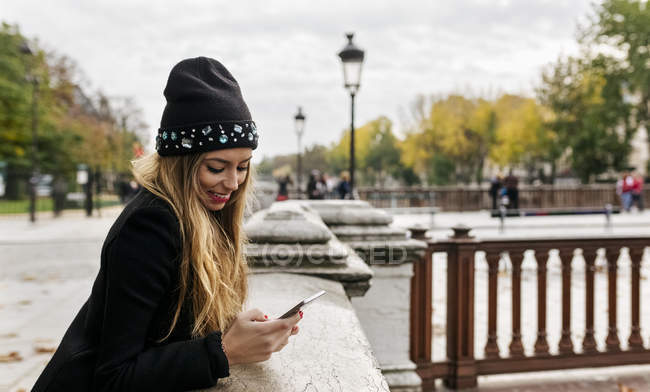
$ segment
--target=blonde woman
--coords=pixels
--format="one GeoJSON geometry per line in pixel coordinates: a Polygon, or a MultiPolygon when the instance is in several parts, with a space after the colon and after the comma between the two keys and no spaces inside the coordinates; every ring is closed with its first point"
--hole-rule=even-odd
{"type": "Polygon", "coordinates": [[[236,81],[224,66],[216,60],[201,57],[182,61],[172,69],[164,93],[167,101],[156,140],[156,153],[134,162],[134,174],[142,189],[126,207],[109,232],[102,249],[101,266],[90,296],[75,318],[54,355],[36,383],[32,391],[183,391],[210,387],[229,374],[229,365],[263,361],[286,345],[290,336],[296,334],[302,313],[285,320],[270,320],[258,309],[241,312],[247,294],[246,265],[243,250],[242,222],[247,194],[251,186],[251,160],[259,135],[236,81]]]}

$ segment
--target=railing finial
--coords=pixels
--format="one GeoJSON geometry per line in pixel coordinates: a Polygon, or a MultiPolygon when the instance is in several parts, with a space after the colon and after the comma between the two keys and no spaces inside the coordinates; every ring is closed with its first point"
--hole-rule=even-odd
{"type": "Polygon", "coordinates": [[[451,237],[451,238],[456,239],[467,239],[474,238],[474,236],[470,236],[469,233],[472,229],[468,226],[464,224],[458,224],[451,228],[454,232],[454,233],[451,237]]]}
{"type": "Polygon", "coordinates": [[[411,238],[414,239],[422,240],[426,239],[426,233],[428,229],[429,228],[422,226],[424,225],[419,225],[415,224],[407,229],[411,232],[411,238]]]}

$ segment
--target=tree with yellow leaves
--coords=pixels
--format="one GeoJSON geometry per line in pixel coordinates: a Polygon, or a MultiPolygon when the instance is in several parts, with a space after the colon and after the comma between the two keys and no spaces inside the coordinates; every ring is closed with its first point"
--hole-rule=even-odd
{"type": "Polygon", "coordinates": [[[494,138],[495,124],[495,116],[491,103],[482,99],[469,99],[459,95],[451,95],[447,97],[436,99],[431,105],[429,115],[419,121],[416,129],[407,134],[406,140],[401,144],[402,156],[402,163],[426,174],[430,182],[442,184],[450,182],[463,182],[468,183],[475,180],[480,182],[485,161],[494,138]]]}
{"type": "Polygon", "coordinates": [[[545,118],[549,116],[548,110],[537,103],[536,99],[507,94],[503,94],[494,104],[494,108],[496,116],[496,140],[490,151],[490,160],[500,166],[523,166],[528,169],[529,177],[533,176],[536,169],[542,170],[540,165],[547,162],[552,164],[559,156],[556,144],[557,138],[555,133],[545,125],[545,118]]]}

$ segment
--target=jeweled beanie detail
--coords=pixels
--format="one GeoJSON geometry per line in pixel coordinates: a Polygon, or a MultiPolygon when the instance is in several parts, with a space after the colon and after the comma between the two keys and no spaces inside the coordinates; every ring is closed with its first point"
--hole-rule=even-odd
{"type": "Polygon", "coordinates": [[[156,140],[156,151],[162,156],[197,153],[229,148],[244,147],[256,149],[259,137],[258,130],[243,99],[238,83],[226,68],[216,60],[204,57],[182,60],[171,71],[164,93],[167,101],[156,140]]]}

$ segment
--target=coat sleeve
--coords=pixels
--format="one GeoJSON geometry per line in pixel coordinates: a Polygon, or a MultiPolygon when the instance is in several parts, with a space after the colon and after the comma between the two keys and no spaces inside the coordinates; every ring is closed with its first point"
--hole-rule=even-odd
{"type": "Polygon", "coordinates": [[[221,335],[217,331],[202,338],[172,343],[145,350],[145,344],[154,313],[165,294],[172,289],[176,268],[178,233],[177,224],[172,213],[158,208],[148,207],[135,212],[126,222],[114,241],[107,262],[106,298],[103,325],[95,370],[93,390],[105,392],[112,391],[181,391],[211,387],[221,378],[229,376],[229,366],[221,347],[221,335]]]}

